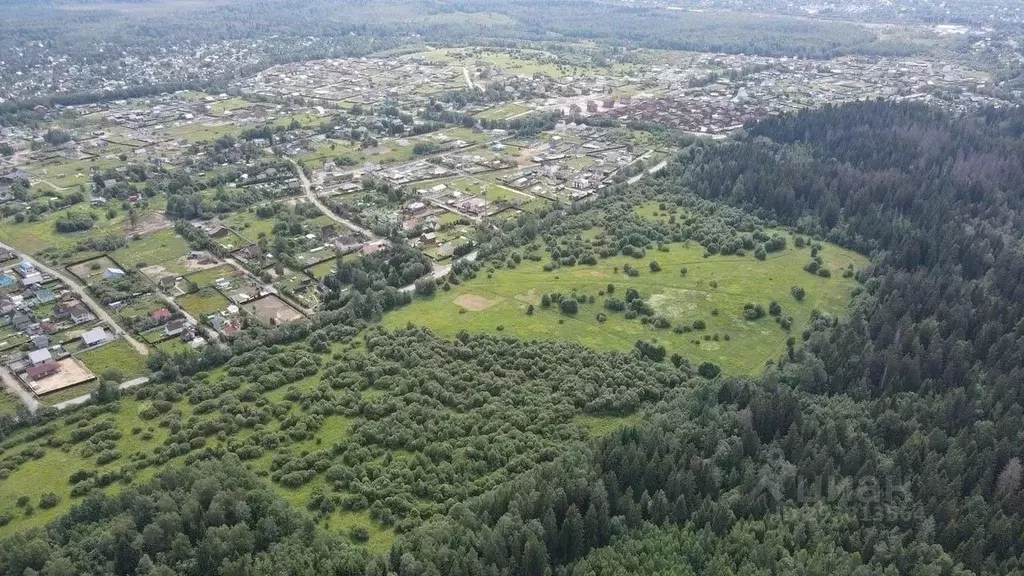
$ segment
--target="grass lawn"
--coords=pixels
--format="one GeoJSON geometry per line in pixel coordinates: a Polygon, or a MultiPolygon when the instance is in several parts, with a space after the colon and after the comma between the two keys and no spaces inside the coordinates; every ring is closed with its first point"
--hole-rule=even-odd
{"type": "Polygon", "coordinates": [[[174,338],[162,342],[155,347],[165,354],[172,356],[177,353],[186,352],[193,348],[188,343],[182,342],[180,338],[174,338]]]}
{"type": "Polygon", "coordinates": [[[607,435],[625,427],[635,425],[640,423],[642,419],[640,413],[635,413],[624,416],[609,416],[587,415],[579,415],[574,420],[585,427],[591,437],[597,437],[607,435]]]}
{"type": "Polygon", "coordinates": [[[77,356],[95,375],[100,376],[104,371],[114,370],[120,373],[122,381],[145,375],[147,371],[146,362],[127,341],[120,339],[96,349],[81,353],[77,356]]]}
{"type": "Polygon", "coordinates": [[[196,284],[199,288],[203,288],[211,286],[220,278],[226,279],[232,277],[236,270],[230,265],[226,264],[222,264],[217,266],[193,273],[187,276],[187,279],[196,284]]]}
{"type": "Polygon", "coordinates": [[[212,141],[222,136],[227,135],[237,136],[241,131],[233,124],[229,123],[220,125],[186,124],[181,126],[173,127],[163,131],[163,134],[177,140],[185,140],[191,142],[212,141]]]}
{"type": "Polygon", "coordinates": [[[787,336],[798,336],[807,327],[813,309],[841,315],[857,282],[840,277],[839,270],[852,263],[857,269],[867,265],[867,258],[828,244],[822,252],[827,267],[837,273],[824,279],[801,269],[810,260],[809,249],[795,249],[791,238],[788,249],[760,262],[751,255],[702,257],[705,249],[694,242],[687,246],[673,244],[668,252],[651,251],[643,260],[622,256],[600,261],[596,266],[579,265],[545,273],[540,262],[525,261],[515,270],[499,269],[489,278],[484,270],[476,278],[426,299],[418,297],[414,303],[384,316],[383,324],[396,329],[410,322],[426,326],[449,338],[460,330],[502,332],[526,339],[572,340],[599,350],[629,350],[638,339],[659,341],[671,353],[678,352],[695,364],[711,360],[730,374],[759,374],[766,361],[784,353],[787,336]],[[623,313],[604,310],[605,297],[597,294],[609,284],[616,285],[615,297],[623,299],[627,288],[635,288],[652,307],[675,326],[690,326],[695,320],[705,321],[707,329],[680,334],[643,325],[639,319],[626,320],[623,313]],[[769,316],[751,322],[743,318],[743,305],[749,301],[767,306],[773,298],[781,304],[783,315],[794,317],[793,329],[787,333],[769,316]],[[595,297],[595,303],[582,304],[576,316],[563,315],[556,307],[545,309],[540,304],[543,293],[569,294],[574,290],[595,297]],[[803,286],[807,295],[799,302],[789,292],[793,285],[803,286]],[[641,271],[638,277],[627,277],[622,270],[627,263],[641,271]],[[648,269],[651,259],[659,262],[663,270],[654,274],[648,269]],[[603,324],[595,318],[600,311],[608,316],[603,324]],[[535,305],[535,315],[526,315],[527,305],[535,305]],[[684,277],[679,270],[685,265],[689,271],[684,277]]]}
{"type": "Polygon", "coordinates": [[[223,220],[224,224],[249,243],[254,243],[258,241],[261,232],[270,239],[273,235],[272,229],[276,220],[272,218],[259,218],[252,212],[245,211],[233,213],[223,220]]]}
{"type": "Polygon", "coordinates": [[[334,258],[333,260],[328,260],[315,265],[307,269],[306,272],[318,280],[321,280],[327,276],[333,274],[335,271],[337,262],[334,258]]]}
{"type": "MultiPolygon", "coordinates": [[[[13,219],[3,219],[0,223],[0,241],[30,254],[35,254],[46,248],[52,247],[64,250],[73,247],[81,240],[109,235],[124,236],[124,214],[120,213],[113,219],[107,219],[101,209],[90,210],[98,216],[90,230],[71,233],[57,233],[53,222],[67,211],[62,210],[52,213],[35,222],[16,223],[13,219]]],[[[89,208],[79,205],[69,210],[88,212],[89,208]]],[[[75,258],[80,258],[84,255],[78,254],[75,258]]]]}
{"type": "Polygon", "coordinates": [[[47,395],[41,398],[40,402],[45,405],[50,406],[88,394],[90,394],[99,388],[99,381],[92,381],[60,390],[47,395]]]}
{"type": "Polygon", "coordinates": [[[140,264],[145,266],[163,264],[188,254],[189,249],[187,241],[183,238],[175,234],[174,229],[165,229],[136,240],[129,238],[127,246],[111,253],[112,257],[123,266],[130,268],[140,264]]]}
{"type": "Polygon", "coordinates": [[[215,102],[209,105],[211,115],[220,116],[224,114],[224,112],[247,108],[250,104],[248,102],[240,98],[231,98],[224,100],[215,102]]]}
{"type": "Polygon", "coordinates": [[[0,391],[0,415],[7,414],[14,414],[17,412],[20,405],[20,401],[5,389],[0,391]]]}
{"type": "Polygon", "coordinates": [[[488,109],[476,115],[477,118],[484,119],[498,120],[505,119],[530,111],[532,109],[522,104],[514,103],[503,105],[499,105],[488,109]]]}
{"type": "Polygon", "coordinates": [[[204,288],[195,293],[179,297],[177,300],[178,305],[193,316],[197,317],[207,316],[226,308],[230,303],[225,297],[211,288],[204,288]]]}

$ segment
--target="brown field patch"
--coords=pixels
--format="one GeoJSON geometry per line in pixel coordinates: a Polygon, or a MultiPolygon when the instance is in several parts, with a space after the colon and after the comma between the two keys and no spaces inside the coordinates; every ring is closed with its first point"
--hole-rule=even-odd
{"type": "Polygon", "coordinates": [[[477,295],[471,294],[463,294],[454,299],[454,303],[464,309],[475,312],[484,310],[496,304],[498,301],[493,301],[477,295]]]}
{"type": "Polygon", "coordinates": [[[66,358],[56,363],[60,366],[60,371],[55,374],[30,383],[29,385],[36,395],[40,396],[87,382],[95,378],[94,374],[79,360],[75,358],[66,358]]]}
{"type": "Polygon", "coordinates": [[[268,296],[247,302],[243,306],[244,309],[256,317],[261,321],[271,326],[278,326],[292,323],[302,319],[303,315],[298,311],[293,308],[276,295],[268,295],[268,296]]]}
{"type": "Polygon", "coordinates": [[[158,212],[147,212],[144,217],[137,222],[136,226],[132,227],[129,220],[125,220],[124,229],[126,235],[134,235],[145,236],[170,227],[172,226],[172,222],[165,216],[158,212]]]}

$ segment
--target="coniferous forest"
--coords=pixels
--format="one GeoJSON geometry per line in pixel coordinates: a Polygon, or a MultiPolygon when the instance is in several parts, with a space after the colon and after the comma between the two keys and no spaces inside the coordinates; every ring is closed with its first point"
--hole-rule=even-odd
{"type": "MultiPolygon", "coordinates": [[[[333,290],[329,308],[312,326],[236,342],[219,356],[154,367],[165,381],[132,393],[153,408],[150,423],[168,431],[163,447],[124,468],[137,482],[115,491],[90,491],[59,521],[0,541],[0,572],[12,575],[489,575],[900,575],[1024,574],[1024,418],[1020,385],[1024,367],[1024,111],[991,110],[959,119],[920,105],[862,102],[765,120],[720,143],[679,137],[682,153],[655,177],[610,188],[595,202],[524,217],[479,240],[480,261],[502,263],[537,242],[577,260],[572,237],[627,203],[652,199],[708,215],[679,229],[645,228],[626,217],[613,218],[603,256],[620,253],[634,235],[649,245],[681,235],[705,245],[736,243],[763,227],[778,226],[870,256],[844,317],[821,315],[756,377],[722,376],[640,342],[630,353],[599,353],[575,344],[464,333],[449,341],[416,326],[391,332],[368,324],[410,299],[396,290],[404,270],[422,264],[403,252],[338,271],[364,279],[355,293],[333,290]],[[374,554],[357,544],[366,535],[325,530],[320,520],[336,509],[363,511],[398,535],[388,549],[374,554]],[[274,456],[268,477],[257,476],[245,465],[275,446],[314,438],[330,418],[352,419],[347,439],[274,456]],[[269,482],[300,489],[318,474],[329,480],[303,512],[287,504],[269,482]],[[600,435],[587,435],[579,418],[617,417],[639,411],[643,417],[600,435]],[[289,385],[323,369],[321,385],[305,392],[289,391],[289,385]],[[168,466],[143,482],[138,471],[184,456],[184,466],[168,466]],[[206,370],[226,362],[226,376],[213,385],[203,379],[206,370]],[[260,431],[282,409],[287,423],[274,433],[260,431]],[[284,390],[282,401],[258,400],[259,391],[284,390]],[[216,411],[221,416],[201,421],[190,415],[216,411]],[[170,408],[177,401],[189,405],[189,415],[170,408]]],[[[117,399],[34,427],[78,426],[82,441],[102,445],[104,430],[89,423],[116,412],[117,399]]],[[[9,470],[33,457],[8,441],[0,463],[9,470]]],[[[447,281],[470,282],[484,264],[457,266],[447,281]]],[[[104,479],[84,473],[70,482],[101,487],[104,479]]]]}

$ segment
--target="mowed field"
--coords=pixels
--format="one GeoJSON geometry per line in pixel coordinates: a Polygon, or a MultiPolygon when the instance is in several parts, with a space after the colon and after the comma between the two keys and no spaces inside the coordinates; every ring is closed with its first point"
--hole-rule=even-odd
{"type": "Polygon", "coordinates": [[[622,256],[600,261],[596,266],[581,265],[544,272],[542,262],[523,261],[516,269],[496,269],[490,277],[485,269],[475,278],[428,298],[418,297],[412,304],[385,316],[382,323],[393,329],[411,323],[425,326],[448,338],[463,330],[502,333],[525,339],[573,340],[598,350],[628,350],[640,339],[659,342],[671,353],[680,353],[694,364],[711,360],[729,374],[756,374],[770,360],[785,352],[787,336],[800,337],[815,310],[840,315],[845,311],[857,282],[852,278],[842,278],[842,270],[852,264],[856,270],[868,265],[866,257],[828,244],[820,253],[834,276],[825,279],[802,270],[810,260],[810,248],[795,249],[790,235],[786,250],[769,255],[764,262],[751,256],[703,256],[705,249],[695,243],[669,245],[669,252],[649,251],[643,259],[622,256]],[[660,316],[669,319],[673,327],[658,329],[604,308],[606,297],[599,294],[611,283],[615,286],[614,298],[624,299],[627,288],[635,288],[660,316]],[[574,291],[594,298],[594,303],[581,304],[575,316],[560,313],[557,304],[545,309],[540,304],[544,293],[570,294],[574,291]],[[793,316],[793,327],[788,333],[769,315],[754,321],[744,319],[744,303],[760,303],[766,310],[773,298],[782,306],[782,316],[793,316]],[[707,329],[675,334],[674,326],[691,326],[697,320],[705,322],[707,329]],[[793,286],[803,286],[807,295],[799,302],[790,294],[793,286]],[[641,272],[636,278],[622,272],[627,263],[641,272]],[[661,272],[650,272],[650,260],[660,263],[661,272]],[[533,316],[526,313],[530,303],[536,308],[533,316]],[[608,320],[599,323],[597,313],[604,313],[608,320]],[[688,274],[680,274],[685,265],[688,274]]]}

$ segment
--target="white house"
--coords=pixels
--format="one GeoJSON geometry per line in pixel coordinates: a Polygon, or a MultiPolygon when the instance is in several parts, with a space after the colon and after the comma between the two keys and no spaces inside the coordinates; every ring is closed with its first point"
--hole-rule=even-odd
{"type": "Polygon", "coordinates": [[[87,347],[93,347],[104,343],[108,341],[108,336],[103,327],[96,327],[82,334],[83,344],[87,347]]]}

